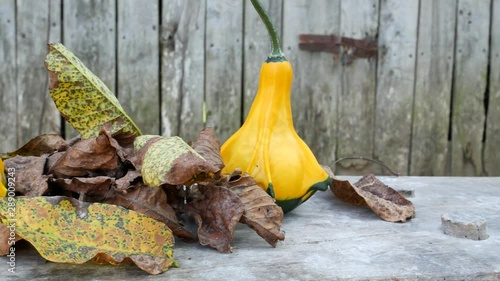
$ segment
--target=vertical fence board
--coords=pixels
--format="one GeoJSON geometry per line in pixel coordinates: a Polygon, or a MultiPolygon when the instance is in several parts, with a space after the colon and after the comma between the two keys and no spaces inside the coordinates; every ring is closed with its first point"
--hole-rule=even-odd
{"type": "MultiPolygon", "coordinates": [[[[243,94],[244,114],[245,119],[254,100],[258,88],[260,69],[271,49],[269,41],[269,36],[267,30],[262,21],[253,7],[250,1],[245,1],[244,46],[244,67],[243,71],[244,79],[243,94]]],[[[282,11],[282,0],[268,0],[266,1],[261,1],[264,7],[268,12],[274,24],[277,31],[281,39],[282,11]]]]}
{"type": "Polygon", "coordinates": [[[294,81],[292,87],[292,108],[294,116],[294,122],[298,133],[311,148],[320,163],[331,165],[335,159],[336,138],[335,137],[337,118],[336,112],[337,100],[340,90],[340,68],[339,64],[330,53],[316,53],[298,50],[299,34],[319,34],[324,35],[339,34],[340,26],[340,1],[325,0],[317,1],[296,0],[294,1],[284,1],[283,36],[284,52],[294,68],[294,81]]]}
{"type": "MultiPolygon", "coordinates": [[[[342,67],[342,89],[338,104],[337,158],[359,156],[373,158],[375,101],[376,87],[376,58],[370,59],[357,59],[342,67]]],[[[375,39],[378,31],[379,0],[367,0],[341,0],[341,35],[347,37],[358,39],[371,38],[375,39]]],[[[360,160],[344,160],[337,164],[335,170],[336,174],[366,174],[373,169],[371,162],[360,160]]]]}
{"type": "Polygon", "coordinates": [[[500,102],[500,0],[493,0],[492,8],[491,35],[491,41],[490,60],[489,65],[490,69],[489,82],[489,100],[486,131],[486,135],[484,153],[485,173],[489,176],[500,176],[500,102]]]}
{"type": "Polygon", "coordinates": [[[451,175],[477,176],[483,173],[482,155],[482,142],[484,129],[485,115],[484,101],[485,97],[489,42],[490,0],[459,0],[458,5],[456,47],[452,114],[451,175]]]}
{"type": "Polygon", "coordinates": [[[58,39],[60,33],[60,29],[51,27],[54,22],[56,28],[58,19],[60,15],[59,7],[50,2],[57,2],[48,0],[32,1],[17,0],[17,5],[17,78],[17,96],[18,100],[17,117],[18,123],[17,142],[20,146],[36,136],[46,133],[60,133],[60,116],[48,93],[48,75],[44,65],[44,61],[47,53],[47,44],[50,39],[58,39]]]}
{"type": "MultiPolygon", "coordinates": [[[[362,156],[379,160],[402,174],[421,175],[479,175],[500,176],[500,57],[500,0],[316,0],[262,0],[282,36],[283,49],[295,70],[292,92],[292,106],[296,130],[313,151],[321,163],[331,165],[337,157],[362,156]],[[339,35],[359,39],[377,35],[378,31],[378,60],[357,58],[350,64],[342,64],[341,57],[325,53],[298,50],[299,34],[339,35]],[[451,130],[451,143],[447,138],[451,130]]],[[[117,95],[125,110],[145,134],[177,135],[192,141],[203,126],[213,126],[222,143],[237,130],[252,104],[258,85],[260,67],[270,50],[267,32],[249,0],[174,0],[170,1],[94,0],[0,0],[0,152],[10,151],[41,133],[60,133],[60,116],[47,91],[48,81],[44,63],[47,43],[61,41],[73,52],[117,95]]],[[[383,169],[360,160],[345,160],[336,165],[336,174],[384,173],[383,169]]],[[[66,124],[66,138],[77,133],[66,124]]],[[[349,50],[342,48],[340,56],[349,50]]]]}
{"type": "Polygon", "coordinates": [[[243,1],[225,0],[207,0],[206,25],[206,35],[205,50],[206,54],[205,79],[206,123],[207,127],[213,127],[216,134],[222,143],[241,126],[242,74],[243,14],[243,1]]]}
{"type": "Polygon", "coordinates": [[[17,148],[16,131],[17,133],[17,111],[16,78],[16,27],[15,4],[15,0],[2,0],[0,3],[0,34],[2,34],[0,38],[0,101],[0,153],[11,151],[17,148]]]}
{"type": "Polygon", "coordinates": [[[186,34],[180,36],[179,29],[187,31],[190,30],[180,23],[181,15],[186,7],[190,6],[191,2],[180,0],[173,1],[162,1],[162,21],[160,43],[161,41],[161,134],[167,136],[180,136],[180,115],[183,92],[182,85],[184,78],[184,72],[185,46],[186,42],[181,41],[181,38],[185,39],[186,34]]]}
{"type": "MultiPolygon", "coordinates": [[[[116,21],[115,0],[91,0],[67,1],[63,1],[63,17],[64,21],[63,25],[63,40],[66,47],[70,50],[98,77],[99,77],[110,90],[115,93],[116,85],[116,21]]],[[[72,137],[77,134],[75,130],[66,123],[66,138],[72,137]]]]}
{"type": "Polygon", "coordinates": [[[163,1],[162,40],[162,135],[178,135],[187,141],[194,140],[197,134],[203,127],[204,75],[204,44],[205,22],[205,1],[192,0],[182,1],[163,1]]]}
{"type": "MultiPolygon", "coordinates": [[[[45,127],[42,131],[47,132],[57,133],[61,134],[61,116],[55,104],[50,95],[49,89],[47,85],[45,92],[44,101],[42,112],[49,109],[48,114],[42,114],[42,123],[45,127]],[[55,127],[49,129],[48,127],[55,127]]],[[[50,10],[49,23],[49,30],[48,43],[61,42],[62,36],[62,30],[61,13],[62,15],[61,4],[62,0],[50,0],[49,12],[50,10]]],[[[49,83],[48,73],[45,67],[44,68],[47,77],[45,78],[49,83]]],[[[46,51],[48,48],[46,45],[46,51]]]]}
{"type": "Polygon", "coordinates": [[[411,131],[411,123],[415,74],[415,56],[417,40],[418,0],[405,1],[389,0],[382,0],[380,12],[378,69],[377,77],[378,81],[376,99],[375,130],[375,158],[401,174],[408,174],[408,168],[411,131]]]}
{"type": "Polygon", "coordinates": [[[421,0],[420,7],[420,12],[415,93],[413,112],[412,138],[410,175],[442,176],[446,175],[446,167],[448,147],[449,116],[452,84],[456,13],[456,0],[445,1],[437,0],[421,0]]]}
{"type": "Polygon", "coordinates": [[[159,13],[158,1],[154,0],[146,1],[122,0],[117,2],[118,27],[117,46],[118,52],[117,56],[118,66],[117,74],[118,78],[117,91],[118,98],[125,111],[140,129],[143,134],[160,134],[160,109],[159,36],[159,13]]]}

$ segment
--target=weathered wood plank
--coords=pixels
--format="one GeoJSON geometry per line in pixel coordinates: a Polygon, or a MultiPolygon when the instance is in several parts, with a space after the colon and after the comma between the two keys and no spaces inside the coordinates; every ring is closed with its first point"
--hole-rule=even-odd
{"type": "Polygon", "coordinates": [[[46,133],[60,133],[60,116],[48,92],[48,75],[44,65],[44,61],[47,53],[47,44],[51,40],[60,40],[60,34],[59,22],[60,16],[60,8],[59,1],[42,0],[33,2],[33,1],[18,0],[16,9],[17,11],[17,24],[16,28],[17,46],[17,93],[18,99],[17,118],[18,122],[17,135],[17,142],[20,146],[36,136],[46,133]]]}
{"type": "Polygon", "coordinates": [[[489,65],[490,69],[489,76],[489,90],[488,109],[486,125],[486,135],[484,153],[484,166],[485,174],[489,176],[500,176],[500,91],[500,0],[493,0],[491,15],[492,13],[491,30],[490,60],[489,65]]]}
{"type": "Polygon", "coordinates": [[[15,0],[2,0],[0,3],[0,34],[2,34],[0,38],[0,116],[0,153],[5,152],[12,151],[18,147],[16,134],[17,130],[17,99],[16,90],[17,86],[16,79],[16,17],[15,12],[16,8],[15,0]]]}
{"type": "MultiPolygon", "coordinates": [[[[380,5],[379,47],[378,60],[375,129],[375,159],[379,160],[400,174],[407,174],[410,154],[411,123],[415,74],[415,55],[417,43],[418,0],[405,1],[389,0],[381,0],[380,5]]],[[[382,169],[380,173],[388,173],[382,169]]]]}
{"type": "Polygon", "coordinates": [[[207,0],[206,17],[205,73],[206,127],[213,127],[216,134],[222,143],[241,126],[242,75],[243,23],[243,1],[223,0],[207,0]]]}
{"type": "Polygon", "coordinates": [[[412,140],[410,168],[410,175],[442,176],[447,174],[446,169],[447,164],[448,146],[449,119],[453,71],[453,66],[457,1],[453,0],[442,1],[438,0],[420,0],[420,11],[415,92],[413,111],[412,140]]]}
{"type": "MultiPolygon", "coordinates": [[[[342,90],[338,102],[337,154],[337,158],[359,156],[373,159],[374,137],[374,125],[376,82],[376,58],[370,59],[357,59],[342,67],[342,90]]],[[[359,39],[370,38],[375,39],[378,31],[379,0],[367,0],[341,0],[341,36],[359,39]]],[[[335,168],[336,174],[365,174],[371,172],[373,163],[362,160],[345,160],[338,163],[335,168]]],[[[350,50],[343,50],[346,54],[350,50]]]]}
{"type": "MultiPolygon", "coordinates": [[[[180,135],[180,120],[182,96],[183,96],[182,87],[182,83],[184,74],[182,70],[184,65],[185,49],[184,42],[180,42],[177,34],[179,28],[182,28],[180,21],[181,15],[184,9],[183,4],[189,6],[187,2],[182,0],[177,0],[173,1],[162,1],[162,10],[161,21],[162,21],[160,38],[161,46],[161,134],[165,136],[171,136],[180,135]]],[[[184,28],[186,32],[189,30],[184,28]]]]}
{"type": "Polygon", "coordinates": [[[485,97],[488,61],[490,14],[490,0],[463,0],[458,2],[456,45],[454,78],[452,116],[451,164],[451,175],[479,176],[483,171],[482,154],[482,142],[484,130],[485,114],[484,101],[485,97]]]}
{"type": "Polygon", "coordinates": [[[204,88],[204,47],[204,42],[206,1],[190,0],[179,0],[177,1],[163,1],[162,30],[162,100],[161,109],[162,135],[178,135],[187,141],[194,140],[198,132],[204,127],[203,116],[204,88]]]}
{"type": "Polygon", "coordinates": [[[117,96],[125,111],[141,130],[143,134],[160,134],[160,104],[159,41],[159,12],[158,1],[148,1],[142,2],[131,0],[117,1],[118,28],[117,45],[118,52],[117,57],[118,65],[117,76],[118,74],[117,96]]]}
{"type": "MultiPolygon", "coordinates": [[[[99,77],[110,90],[115,93],[116,87],[116,13],[116,5],[115,0],[83,0],[81,1],[65,1],[63,7],[64,18],[63,39],[65,46],[70,50],[98,77],[99,77]]],[[[77,135],[76,131],[66,122],[66,139],[77,135]]]]}
{"type": "MultiPolygon", "coordinates": [[[[244,110],[243,114],[245,119],[248,113],[257,92],[260,75],[260,68],[270,52],[269,36],[265,27],[250,1],[245,1],[244,46],[244,68],[243,73],[244,77],[243,86],[243,98],[244,110]]],[[[282,0],[269,0],[267,1],[261,1],[264,7],[268,12],[274,24],[277,31],[281,39],[282,21],[282,0]]]]}
{"type": "Polygon", "coordinates": [[[339,34],[340,26],[340,1],[325,0],[317,1],[298,0],[296,1],[284,1],[283,36],[283,45],[285,54],[294,68],[295,73],[292,88],[292,107],[296,129],[298,133],[311,148],[320,163],[331,165],[335,159],[337,113],[336,110],[337,98],[340,92],[340,65],[329,53],[315,53],[298,50],[299,35],[304,33],[328,35],[333,34],[339,34]]]}

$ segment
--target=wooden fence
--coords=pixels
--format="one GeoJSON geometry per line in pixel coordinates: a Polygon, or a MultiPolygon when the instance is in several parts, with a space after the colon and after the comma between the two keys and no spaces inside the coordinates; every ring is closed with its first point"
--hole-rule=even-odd
{"type": "MultiPolygon", "coordinates": [[[[263,0],[282,36],[283,48],[295,71],[292,95],[295,126],[298,132],[310,146],[322,163],[329,165],[341,157],[362,156],[378,160],[402,174],[419,175],[500,175],[500,22],[500,0],[263,0]],[[299,50],[299,34],[334,35],[353,39],[374,38],[378,49],[376,57],[347,60],[353,49],[342,45],[337,54],[299,50]]],[[[191,141],[204,126],[214,127],[219,138],[224,141],[240,126],[252,102],[258,83],[259,68],[270,50],[266,32],[248,0],[62,0],[0,0],[0,151],[10,151],[35,136],[45,133],[75,134],[61,119],[48,93],[48,76],[43,64],[49,42],[61,41],[71,50],[117,95],[125,110],[146,134],[178,135],[191,141]]],[[[338,163],[335,168],[337,174],[387,173],[380,166],[361,160],[346,160],[338,163]]]]}

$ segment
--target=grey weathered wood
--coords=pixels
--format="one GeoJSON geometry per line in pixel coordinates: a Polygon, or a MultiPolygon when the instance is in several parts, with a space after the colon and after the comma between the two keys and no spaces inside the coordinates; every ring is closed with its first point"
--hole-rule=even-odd
{"type": "Polygon", "coordinates": [[[335,159],[337,113],[336,108],[337,100],[340,90],[340,70],[338,61],[330,53],[307,52],[298,50],[299,34],[306,33],[329,35],[339,33],[340,27],[340,1],[325,0],[321,1],[314,1],[299,0],[295,1],[284,1],[283,34],[283,40],[284,52],[294,68],[294,81],[292,87],[292,110],[294,118],[295,127],[298,133],[310,147],[315,154],[319,162],[323,164],[331,165],[335,159]]]}
{"type": "Polygon", "coordinates": [[[375,129],[375,158],[384,163],[400,174],[407,174],[410,154],[411,123],[415,73],[415,56],[417,39],[418,6],[419,2],[415,0],[408,1],[382,0],[380,4],[380,20],[378,45],[379,47],[378,60],[375,129]]]}
{"type": "Polygon", "coordinates": [[[203,114],[204,90],[204,49],[205,17],[206,6],[204,1],[191,0],[187,1],[179,0],[177,1],[163,1],[162,30],[161,40],[162,52],[162,102],[161,107],[162,135],[178,135],[187,141],[194,140],[198,132],[204,127],[203,114]]]}
{"type": "Polygon", "coordinates": [[[486,123],[486,135],[484,151],[484,169],[487,176],[500,176],[500,93],[500,0],[493,0],[492,7],[492,11],[490,55],[489,68],[490,66],[489,79],[489,96],[488,113],[486,123]]]}
{"type": "MultiPolygon", "coordinates": [[[[245,119],[252,104],[258,89],[261,67],[271,50],[268,33],[262,21],[255,10],[250,1],[245,1],[244,46],[243,92],[244,116],[245,119]]],[[[283,5],[282,0],[269,0],[261,2],[271,18],[281,39],[282,21],[282,9],[283,5]]]]}
{"type": "Polygon", "coordinates": [[[453,0],[444,1],[436,0],[421,0],[420,5],[420,11],[415,92],[413,111],[413,116],[410,163],[410,175],[431,175],[442,176],[447,174],[446,167],[448,148],[449,120],[452,83],[457,1],[453,0]]]}
{"type": "Polygon", "coordinates": [[[456,46],[452,112],[451,169],[451,175],[479,175],[483,174],[482,143],[484,130],[485,114],[484,101],[485,97],[488,61],[490,14],[490,0],[463,0],[458,2],[456,46]]]}
{"type": "Polygon", "coordinates": [[[60,18],[60,8],[59,1],[51,1],[47,0],[35,1],[26,1],[20,0],[16,2],[17,20],[16,30],[17,58],[17,101],[18,105],[17,112],[17,142],[20,146],[36,136],[46,133],[60,133],[60,116],[48,92],[48,75],[44,63],[47,52],[47,43],[51,40],[59,40],[60,36],[59,20],[60,18]]]}
{"type": "MultiPolygon", "coordinates": [[[[286,215],[281,229],[286,232],[285,239],[273,248],[247,226],[239,225],[234,233],[232,244],[235,248],[231,254],[222,254],[212,249],[177,239],[174,249],[174,257],[180,266],[158,275],[149,275],[133,264],[115,265],[100,265],[90,262],[79,265],[47,262],[27,243],[16,242],[16,275],[8,272],[8,257],[0,257],[0,279],[7,280],[192,280],[218,281],[222,280],[243,281],[282,280],[403,280],[407,281],[424,280],[448,280],[491,281],[500,279],[500,214],[495,212],[500,204],[499,178],[433,177],[381,177],[382,181],[395,189],[413,187],[416,195],[410,199],[416,207],[417,217],[405,223],[392,223],[380,220],[370,209],[348,205],[333,197],[330,191],[317,193],[303,205],[286,215]],[[444,234],[440,228],[440,215],[452,212],[465,212],[484,217],[488,223],[490,238],[480,241],[456,238],[444,234]]],[[[348,181],[355,182],[357,178],[348,176],[348,181]]]]}
{"type": "MultiPolygon", "coordinates": [[[[500,175],[500,153],[497,147],[500,142],[500,87],[498,17],[500,8],[497,0],[454,0],[368,1],[328,0],[316,1],[294,0],[263,0],[282,36],[283,48],[295,71],[292,93],[292,105],[296,129],[322,163],[330,165],[339,157],[362,156],[378,159],[402,174],[425,175],[500,175]],[[342,67],[340,59],[328,53],[316,53],[298,50],[299,33],[334,34],[357,38],[373,35],[379,34],[379,60],[358,59],[342,67]],[[379,5],[378,27],[374,5],[379,5]],[[452,141],[447,141],[450,128],[452,141]],[[373,99],[373,87],[378,91],[373,99]],[[485,98],[489,103],[486,113],[485,98]]],[[[119,100],[144,133],[178,135],[191,141],[203,126],[213,126],[222,142],[238,129],[253,101],[259,80],[259,69],[269,50],[267,33],[249,1],[145,1],[87,0],[75,1],[45,0],[32,2],[25,0],[1,0],[0,19],[0,119],[10,122],[0,122],[0,151],[12,150],[34,136],[43,133],[60,131],[60,118],[47,92],[46,70],[43,66],[47,42],[64,40],[64,44],[72,51],[114,92],[120,91],[119,100]],[[121,27],[117,36],[117,21],[121,27]]],[[[360,161],[343,161],[337,167],[336,173],[349,174],[385,171],[376,165],[360,161]]],[[[66,124],[66,138],[77,133],[66,124]]]]}
{"type": "MultiPolygon", "coordinates": [[[[376,57],[369,59],[356,59],[350,64],[344,65],[342,69],[342,90],[338,100],[337,110],[338,114],[337,145],[337,158],[359,156],[373,159],[375,102],[376,86],[376,68],[377,64],[376,57]]],[[[379,0],[367,0],[341,0],[341,36],[358,39],[371,38],[375,39],[378,31],[379,0]]],[[[366,174],[373,170],[373,163],[362,160],[343,160],[336,165],[335,174],[366,174]]],[[[343,50],[346,54],[350,50],[343,50]]]]}
{"type": "MultiPolygon", "coordinates": [[[[64,20],[63,33],[64,45],[78,57],[110,90],[115,93],[116,75],[116,4],[115,0],[84,0],[80,1],[64,1],[63,6],[64,20]]],[[[73,137],[78,133],[66,122],[66,138],[73,137]]]]}
{"type": "Polygon", "coordinates": [[[241,125],[242,61],[243,37],[243,1],[223,0],[207,0],[206,22],[205,63],[205,90],[206,112],[206,127],[214,127],[216,134],[222,143],[234,133],[241,125]]]}
{"type": "Polygon", "coordinates": [[[118,99],[126,112],[140,129],[143,134],[160,134],[160,102],[159,43],[159,12],[158,1],[149,1],[143,2],[131,0],[117,1],[117,14],[118,18],[117,55],[118,66],[117,71],[117,93],[118,99]]]}
{"type": "Polygon", "coordinates": [[[15,0],[2,0],[0,3],[0,53],[0,103],[0,127],[0,153],[12,151],[18,147],[16,136],[17,128],[17,101],[16,65],[16,31],[15,0]]]}
{"type": "Polygon", "coordinates": [[[185,57],[184,42],[180,42],[177,34],[180,27],[180,20],[183,9],[183,5],[188,6],[187,1],[179,0],[174,1],[162,1],[162,10],[161,21],[162,21],[160,38],[161,66],[161,134],[167,136],[172,136],[179,135],[180,129],[180,123],[181,99],[183,94],[182,89],[184,57],[185,57]]]}

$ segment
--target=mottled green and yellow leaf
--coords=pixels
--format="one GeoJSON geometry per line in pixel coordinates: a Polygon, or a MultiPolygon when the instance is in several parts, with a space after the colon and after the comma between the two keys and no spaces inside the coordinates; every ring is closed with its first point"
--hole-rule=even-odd
{"type": "Polygon", "coordinates": [[[93,74],[76,56],[63,45],[59,43],[55,43],[48,46],[49,52],[46,58],[45,64],[50,74],[50,94],[62,116],[81,134],[83,138],[88,138],[97,136],[101,127],[106,126],[108,130],[112,135],[119,132],[135,135],[141,135],[140,131],[131,119],[126,114],[115,96],[98,77],[93,74]]]}
{"type": "Polygon", "coordinates": [[[3,224],[9,224],[12,217],[16,219],[16,234],[30,242],[45,259],[55,262],[79,264],[89,261],[98,255],[104,255],[119,263],[128,257],[142,269],[152,274],[157,274],[167,271],[169,267],[177,265],[172,257],[173,253],[174,238],[169,228],[163,223],[146,216],[119,206],[110,204],[90,203],[82,202],[72,198],[56,196],[58,197],[17,197],[15,204],[15,214],[11,213],[8,200],[0,200],[0,218],[3,224]]]}

